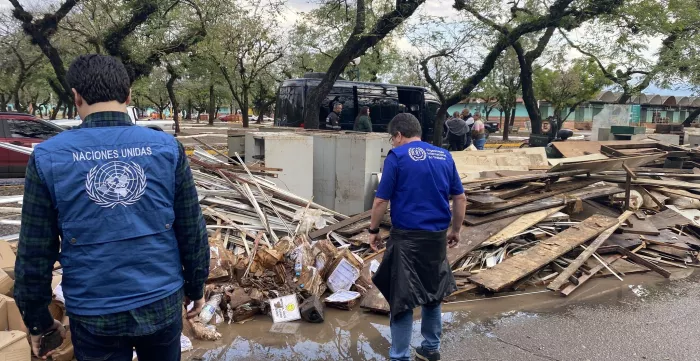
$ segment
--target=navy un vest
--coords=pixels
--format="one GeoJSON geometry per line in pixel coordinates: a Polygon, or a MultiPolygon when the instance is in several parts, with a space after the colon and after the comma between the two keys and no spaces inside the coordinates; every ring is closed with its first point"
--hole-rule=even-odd
{"type": "Polygon", "coordinates": [[[62,285],[68,311],[74,314],[87,316],[102,315],[130,310],[155,302],[179,290],[184,283],[177,241],[172,226],[175,218],[173,208],[175,188],[175,172],[179,155],[177,141],[170,135],[137,126],[86,128],[66,131],[36,147],[34,154],[38,172],[50,191],[53,203],[58,211],[58,223],[62,240],[60,262],[64,271],[62,285]]]}

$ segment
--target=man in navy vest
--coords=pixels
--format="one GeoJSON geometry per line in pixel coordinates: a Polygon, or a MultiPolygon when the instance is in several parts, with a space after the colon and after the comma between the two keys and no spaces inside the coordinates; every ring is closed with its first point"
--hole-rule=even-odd
{"type": "Polygon", "coordinates": [[[79,129],[65,131],[35,148],[27,167],[21,229],[16,265],[15,298],[30,334],[34,353],[38,355],[41,336],[53,330],[65,332],[60,322],[53,320],[47,308],[52,298],[51,282],[53,265],[59,259],[63,269],[62,287],[77,360],[131,360],[134,347],[140,361],[180,361],[180,342],[183,300],[194,302],[194,307],[187,317],[194,317],[202,309],[204,284],[209,272],[209,250],[206,229],[190,168],[182,145],[171,135],[131,124],[126,108],[130,101],[130,79],[125,67],[115,58],[98,55],[84,55],[75,60],[67,73],[67,81],[72,88],[78,112],[83,121],[79,129]]]}
{"type": "Polygon", "coordinates": [[[391,361],[408,361],[411,355],[410,346],[414,308],[422,305],[422,317],[421,332],[424,339],[421,346],[416,349],[416,357],[428,361],[440,361],[439,349],[442,326],[440,304],[444,298],[457,289],[446,256],[447,246],[452,247],[457,245],[466,207],[466,199],[460,177],[450,153],[443,149],[421,141],[421,127],[419,121],[410,113],[398,114],[389,124],[388,129],[393,147],[385,160],[384,169],[373,206],[369,232],[372,249],[378,249],[379,226],[390,201],[392,228],[383,261],[372,280],[390,304],[392,345],[389,354],[391,361]],[[449,200],[451,196],[453,204],[451,214],[449,200]]]}

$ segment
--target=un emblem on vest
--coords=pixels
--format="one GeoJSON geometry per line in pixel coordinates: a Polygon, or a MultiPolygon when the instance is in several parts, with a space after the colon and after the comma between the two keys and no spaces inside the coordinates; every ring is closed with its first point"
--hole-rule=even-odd
{"type": "Polygon", "coordinates": [[[92,168],[88,174],[85,184],[86,190],[88,197],[98,205],[105,208],[113,208],[118,205],[129,206],[139,201],[145,192],[147,184],[147,178],[142,168],[134,162],[128,163],[120,161],[113,161],[103,165],[99,165],[92,168]]]}
{"type": "Polygon", "coordinates": [[[427,156],[425,150],[422,148],[409,148],[408,153],[410,157],[413,161],[421,161],[425,160],[427,156]]]}

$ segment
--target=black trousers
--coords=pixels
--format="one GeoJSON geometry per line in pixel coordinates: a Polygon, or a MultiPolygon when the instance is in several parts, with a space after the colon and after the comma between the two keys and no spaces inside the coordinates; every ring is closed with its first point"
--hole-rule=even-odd
{"type": "Polygon", "coordinates": [[[454,134],[450,133],[448,135],[449,150],[454,151],[460,151],[464,150],[465,138],[465,136],[458,136],[454,134]]]}

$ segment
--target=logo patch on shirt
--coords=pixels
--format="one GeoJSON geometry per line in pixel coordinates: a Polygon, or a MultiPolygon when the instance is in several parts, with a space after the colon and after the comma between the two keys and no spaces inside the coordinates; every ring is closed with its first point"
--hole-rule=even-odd
{"type": "Polygon", "coordinates": [[[425,150],[422,148],[414,147],[416,148],[409,148],[408,153],[410,157],[413,161],[421,161],[425,160],[427,156],[425,150]]]}
{"type": "Polygon", "coordinates": [[[119,161],[113,161],[102,165],[93,167],[88,174],[85,184],[86,190],[88,197],[98,205],[105,208],[113,208],[118,205],[129,206],[139,201],[145,192],[147,184],[147,180],[144,170],[136,163],[132,162],[128,163],[119,161]]]}

